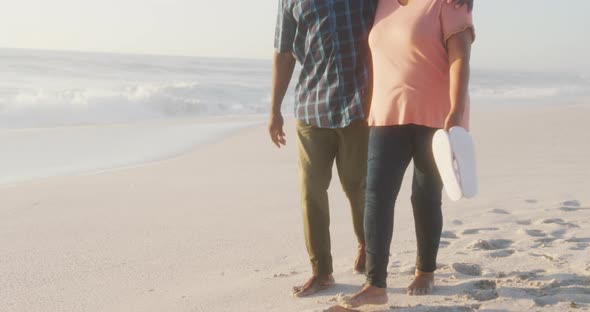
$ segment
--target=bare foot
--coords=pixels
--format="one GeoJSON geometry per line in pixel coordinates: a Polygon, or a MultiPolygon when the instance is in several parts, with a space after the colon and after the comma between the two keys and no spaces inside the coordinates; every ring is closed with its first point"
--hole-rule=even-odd
{"type": "Polygon", "coordinates": [[[356,308],[365,305],[382,305],[388,303],[388,296],[385,288],[380,288],[369,285],[365,285],[362,290],[361,290],[350,297],[344,298],[342,303],[345,307],[350,308],[356,308]]]}
{"type": "Polygon", "coordinates": [[[354,263],[353,272],[355,274],[364,274],[366,271],[366,257],[365,248],[364,244],[359,244],[358,249],[358,253],[354,263]]]}
{"type": "Polygon", "coordinates": [[[314,276],[309,279],[307,283],[301,286],[297,286],[293,287],[292,294],[293,296],[298,298],[305,297],[312,295],[318,292],[332,287],[335,285],[335,281],[331,273],[328,275],[318,276],[314,276]]]}
{"type": "Polygon", "coordinates": [[[413,296],[417,296],[431,294],[434,287],[434,273],[427,273],[416,270],[415,276],[414,280],[410,286],[408,286],[407,294],[413,296]]]}

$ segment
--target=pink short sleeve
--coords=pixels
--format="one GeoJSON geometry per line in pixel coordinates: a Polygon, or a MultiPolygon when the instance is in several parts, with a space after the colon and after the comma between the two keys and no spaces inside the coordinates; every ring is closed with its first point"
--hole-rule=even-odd
{"type": "Polygon", "coordinates": [[[452,36],[467,30],[471,31],[474,41],[475,35],[472,17],[472,14],[468,10],[466,4],[459,8],[455,8],[455,4],[447,4],[446,1],[443,1],[441,13],[441,21],[444,38],[445,46],[448,39],[452,36]]]}

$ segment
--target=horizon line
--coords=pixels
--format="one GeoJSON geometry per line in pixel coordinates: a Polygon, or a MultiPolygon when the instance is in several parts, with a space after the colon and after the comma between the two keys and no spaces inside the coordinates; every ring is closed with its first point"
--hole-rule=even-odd
{"type": "MultiPolygon", "coordinates": [[[[264,58],[256,57],[239,57],[225,56],[203,55],[176,54],[172,53],[131,52],[112,51],[100,50],[66,49],[38,48],[29,48],[0,46],[0,50],[16,50],[44,52],[59,53],[93,54],[104,54],[109,55],[132,56],[157,57],[201,58],[206,59],[227,60],[250,61],[260,61],[271,62],[273,57],[264,58]]],[[[506,68],[483,66],[480,67],[476,66],[471,69],[478,71],[504,71],[524,73],[557,73],[570,74],[574,73],[579,74],[590,74],[590,69],[579,68],[564,69],[547,69],[543,70],[527,68],[506,68]]]]}

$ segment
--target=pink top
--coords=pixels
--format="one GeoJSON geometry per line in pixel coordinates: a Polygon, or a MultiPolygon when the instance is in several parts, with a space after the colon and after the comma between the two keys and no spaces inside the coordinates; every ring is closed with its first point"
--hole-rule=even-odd
{"type": "MultiPolygon", "coordinates": [[[[369,37],[369,42],[373,59],[374,83],[372,102],[368,120],[370,126],[381,126],[414,124],[443,129],[446,117],[450,109],[450,88],[448,55],[445,42],[453,35],[469,29],[473,31],[472,17],[465,6],[457,9],[453,4],[447,4],[445,0],[410,0],[406,6],[402,6],[397,0],[379,0],[374,26],[369,37]]],[[[467,104],[463,124],[464,128],[468,128],[469,105],[467,104]]]]}

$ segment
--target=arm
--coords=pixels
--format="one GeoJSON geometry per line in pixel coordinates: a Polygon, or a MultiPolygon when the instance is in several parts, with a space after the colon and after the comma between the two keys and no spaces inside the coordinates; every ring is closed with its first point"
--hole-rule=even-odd
{"type": "Polygon", "coordinates": [[[470,63],[471,45],[473,41],[473,36],[471,30],[466,30],[450,37],[447,42],[448,55],[450,67],[449,76],[450,74],[450,92],[451,108],[445,123],[445,130],[448,130],[454,126],[460,126],[463,119],[463,116],[468,98],[468,89],[470,73],[470,63]]]}
{"type": "Polygon", "coordinates": [[[460,7],[467,4],[469,12],[470,11],[472,11],[473,7],[473,1],[475,0],[447,0],[447,3],[456,3],[456,7],[460,7]]]}
{"type": "Polygon", "coordinates": [[[269,127],[269,133],[272,141],[279,149],[282,145],[286,145],[285,134],[283,131],[283,118],[281,112],[281,108],[283,100],[288,88],[294,69],[295,63],[295,59],[291,53],[281,53],[275,52],[273,62],[272,88],[271,103],[271,109],[269,127]]]}

